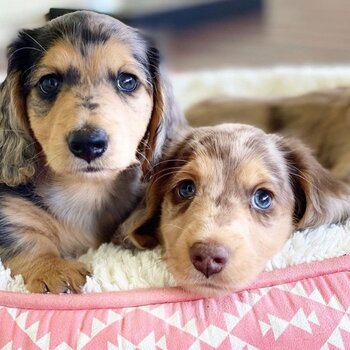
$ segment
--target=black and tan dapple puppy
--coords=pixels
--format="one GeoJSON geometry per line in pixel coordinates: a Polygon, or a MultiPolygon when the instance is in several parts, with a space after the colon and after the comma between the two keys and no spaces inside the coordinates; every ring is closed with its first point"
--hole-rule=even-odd
{"type": "Polygon", "coordinates": [[[37,29],[21,31],[8,50],[8,70],[6,79],[1,86],[0,97],[0,258],[5,265],[11,268],[13,274],[22,274],[29,292],[79,292],[88,272],[87,267],[73,259],[88,249],[108,240],[118,225],[135,206],[142,192],[141,177],[156,162],[174,132],[186,125],[184,118],[173,102],[172,92],[159,68],[159,54],[139,32],[108,16],[85,11],[78,11],[60,17],[37,29]]]}

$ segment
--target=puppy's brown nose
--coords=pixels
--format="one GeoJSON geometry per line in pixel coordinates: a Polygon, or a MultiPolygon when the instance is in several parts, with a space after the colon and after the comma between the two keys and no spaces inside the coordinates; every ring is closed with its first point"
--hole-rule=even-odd
{"type": "Polygon", "coordinates": [[[108,143],[108,138],[107,134],[104,130],[87,127],[78,130],[72,131],[68,136],[67,140],[70,151],[77,157],[83,159],[89,163],[93,160],[101,156],[106,151],[108,143]]]}
{"type": "Polygon", "coordinates": [[[191,246],[190,251],[190,257],[191,261],[195,268],[203,274],[208,278],[212,275],[220,272],[224,267],[228,261],[229,257],[229,252],[225,247],[212,243],[197,242],[191,246]]]}

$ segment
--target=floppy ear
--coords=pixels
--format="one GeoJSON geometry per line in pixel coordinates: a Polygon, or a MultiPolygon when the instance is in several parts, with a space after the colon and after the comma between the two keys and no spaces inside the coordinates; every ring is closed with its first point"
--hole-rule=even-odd
{"type": "Polygon", "coordinates": [[[286,160],[289,171],[290,180],[293,188],[295,199],[295,209],[294,213],[296,229],[313,228],[325,224],[338,223],[350,218],[350,188],[344,183],[335,178],[329,171],[322,167],[314,157],[309,149],[299,141],[295,139],[285,138],[280,138],[278,142],[286,160]]]}
{"type": "Polygon", "coordinates": [[[20,72],[10,72],[0,88],[0,182],[12,186],[27,183],[34,174],[35,170],[33,161],[35,153],[35,143],[30,135],[26,113],[26,108],[25,99],[22,95],[20,84],[20,72]]]}
{"type": "Polygon", "coordinates": [[[153,109],[147,132],[143,141],[144,146],[144,153],[148,162],[143,162],[143,170],[145,174],[149,169],[159,158],[163,153],[169,143],[174,137],[179,130],[183,129],[188,125],[183,113],[175,101],[171,84],[161,64],[158,50],[150,45],[147,50],[148,68],[151,79],[153,92],[153,109]]]}
{"type": "Polygon", "coordinates": [[[162,198],[158,197],[160,195],[154,186],[150,185],[144,199],[128,218],[124,221],[115,234],[112,240],[115,244],[121,244],[127,247],[133,246],[143,249],[156,247],[159,244],[158,233],[160,221],[162,198]]]}
{"type": "Polygon", "coordinates": [[[161,235],[159,231],[163,199],[167,191],[170,182],[169,177],[174,173],[167,170],[176,168],[176,160],[172,154],[169,159],[164,160],[155,166],[155,171],[151,178],[148,182],[144,197],[140,204],[122,224],[112,239],[114,243],[130,247],[130,241],[134,247],[135,246],[139,248],[153,248],[161,242],[161,235]]]}

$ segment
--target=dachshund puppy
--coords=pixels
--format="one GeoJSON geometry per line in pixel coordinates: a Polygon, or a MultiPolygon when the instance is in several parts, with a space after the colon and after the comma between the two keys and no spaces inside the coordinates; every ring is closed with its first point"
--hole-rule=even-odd
{"type": "Polygon", "coordinates": [[[173,102],[171,90],[160,71],[158,53],[139,32],[108,16],[84,11],[79,11],[58,18],[38,29],[21,31],[8,50],[8,73],[0,92],[0,258],[5,265],[11,268],[13,274],[22,274],[29,292],[78,292],[88,273],[87,267],[72,259],[86,251],[90,247],[96,247],[102,242],[109,240],[119,224],[135,206],[142,192],[141,174],[154,164],[177,129],[187,124],[173,102]]]}
{"type": "Polygon", "coordinates": [[[299,141],[265,133],[261,129],[241,124],[224,124],[219,126],[194,129],[173,147],[166,158],[158,164],[150,181],[145,201],[122,226],[128,239],[141,248],[150,247],[160,242],[164,248],[164,259],[179,285],[193,292],[205,295],[215,296],[246,286],[263,270],[267,262],[282,246],[294,230],[315,227],[324,224],[338,223],[350,217],[350,188],[335,178],[316,161],[308,149],[299,141]]]}
{"type": "Polygon", "coordinates": [[[316,157],[322,165],[328,169],[338,178],[350,184],[350,140],[349,136],[350,130],[350,88],[338,88],[315,92],[293,97],[269,99],[242,99],[228,97],[214,98],[201,102],[189,108],[186,114],[192,126],[214,125],[225,122],[235,122],[253,125],[260,128],[269,133],[278,133],[287,136],[298,137],[314,151],[316,157]]]}

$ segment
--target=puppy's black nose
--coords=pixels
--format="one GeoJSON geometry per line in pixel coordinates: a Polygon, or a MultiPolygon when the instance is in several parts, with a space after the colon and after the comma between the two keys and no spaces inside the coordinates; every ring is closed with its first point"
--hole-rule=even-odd
{"type": "Polygon", "coordinates": [[[68,136],[67,140],[70,151],[77,157],[83,159],[89,163],[93,160],[101,156],[106,151],[108,144],[108,138],[107,134],[104,130],[100,129],[86,127],[78,130],[72,131],[68,136]]]}
{"type": "Polygon", "coordinates": [[[229,252],[225,247],[212,243],[197,242],[191,246],[190,251],[190,257],[191,261],[195,268],[203,274],[208,278],[212,275],[220,272],[225,266],[229,259],[229,252]]]}

